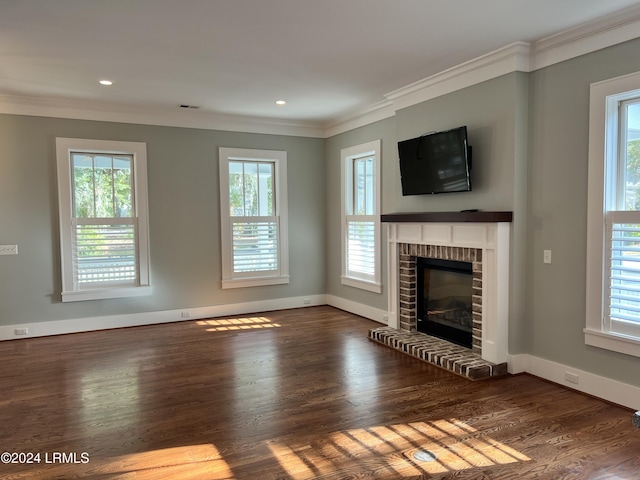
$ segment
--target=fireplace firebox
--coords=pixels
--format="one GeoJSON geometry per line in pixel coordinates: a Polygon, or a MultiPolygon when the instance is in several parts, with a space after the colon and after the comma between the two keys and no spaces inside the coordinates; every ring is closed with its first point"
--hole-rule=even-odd
{"type": "Polygon", "coordinates": [[[417,297],[416,301],[417,313],[417,330],[468,348],[472,348],[473,314],[473,279],[472,264],[467,262],[418,257],[416,265],[417,269],[417,297]]]}

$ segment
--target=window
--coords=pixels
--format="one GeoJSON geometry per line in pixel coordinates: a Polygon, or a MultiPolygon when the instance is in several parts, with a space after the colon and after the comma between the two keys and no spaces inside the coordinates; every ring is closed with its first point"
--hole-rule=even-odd
{"type": "Polygon", "coordinates": [[[146,166],[146,144],[140,143],[57,138],[57,158],[62,274],[62,302],[146,295],[150,294],[146,166]]]}
{"type": "Polygon", "coordinates": [[[227,148],[221,147],[219,151],[220,160],[221,224],[221,239],[223,256],[222,265],[222,288],[231,288],[289,283],[288,258],[286,167],[286,152],[261,150],[227,148]]]}
{"type": "Polygon", "coordinates": [[[640,75],[631,75],[592,85],[591,94],[590,142],[589,159],[589,188],[587,266],[587,321],[585,336],[587,344],[609,349],[633,355],[640,356],[640,114],[640,75]]]}
{"type": "Polygon", "coordinates": [[[380,247],[380,141],[371,142],[342,150],[342,240],[342,283],[351,286],[379,293],[381,292],[380,247]]]}

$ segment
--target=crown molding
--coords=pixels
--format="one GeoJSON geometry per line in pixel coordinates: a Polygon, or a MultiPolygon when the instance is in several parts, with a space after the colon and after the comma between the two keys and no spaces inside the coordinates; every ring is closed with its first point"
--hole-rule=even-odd
{"type": "Polygon", "coordinates": [[[324,130],[321,124],[312,122],[299,122],[259,117],[239,116],[220,114],[198,110],[156,107],[146,107],[69,99],[0,95],[0,113],[11,114],[126,123],[202,129],[267,134],[325,138],[324,130]]]}
{"type": "Polygon", "coordinates": [[[388,93],[384,95],[385,99],[359,113],[351,114],[325,125],[325,136],[328,137],[354,129],[395,115],[398,110],[462,89],[499,76],[517,71],[530,71],[530,44],[523,42],[516,42],[449,69],[388,93]]]}
{"type": "Polygon", "coordinates": [[[326,138],[348,131],[394,116],[396,110],[391,100],[385,99],[362,109],[352,112],[349,114],[324,124],[325,139],[326,138]]]}
{"type": "Polygon", "coordinates": [[[424,79],[386,94],[385,97],[393,102],[397,110],[423,102],[499,76],[517,71],[530,72],[530,44],[523,42],[516,42],[424,79]]]}
{"type": "Polygon", "coordinates": [[[640,37],[640,3],[601,18],[595,21],[578,26],[541,39],[535,42],[532,47],[532,70],[536,70],[589,53],[640,37]]]}

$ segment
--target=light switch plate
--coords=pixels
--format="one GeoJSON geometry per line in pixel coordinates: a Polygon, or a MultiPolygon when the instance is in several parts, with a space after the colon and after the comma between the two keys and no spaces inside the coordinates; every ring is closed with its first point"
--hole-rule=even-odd
{"type": "Polygon", "coordinates": [[[0,255],[17,255],[18,253],[18,246],[16,245],[0,245],[0,255]]]}

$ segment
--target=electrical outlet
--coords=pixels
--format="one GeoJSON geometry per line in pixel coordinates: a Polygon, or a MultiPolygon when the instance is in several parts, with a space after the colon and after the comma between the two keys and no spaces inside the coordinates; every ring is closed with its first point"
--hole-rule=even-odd
{"type": "Polygon", "coordinates": [[[304,301],[304,305],[310,305],[311,303],[311,299],[309,298],[304,298],[303,303],[304,301]]]}
{"type": "Polygon", "coordinates": [[[551,258],[552,253],[551,250],[544,250],[543,253],[543,260],[545,264],[550,264],[552,263],[551,258]]]}
{"type": "Polygon", "coordinates": [[[17,335],[28,335],[28,328],[18,328],[14,329],[14,334],[17,335]]]}
{"type": "Polygon", "coordinates": [[[187,318],[191,318],[191,312],[189,311],[182,311],[181,314],[181,318],[185,319],[187,318]]]}
{"type": "Polygon", "coordinates": [[[18,245],[0,245],[0,255],[17,255],[18,253],[18,245]]]}
{"type": "Polygon", "coordinates": [[[577,374],[570,372],[566,371],[568,372],[565,372],[565,379],[567,382],[575,384],[579,384],[579,377],[577,374]]]}

